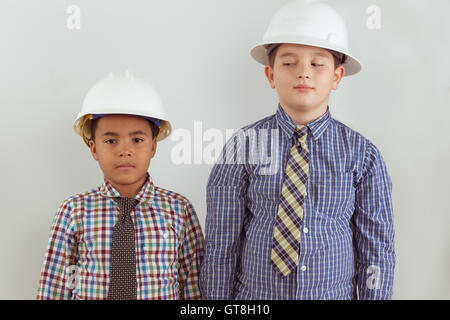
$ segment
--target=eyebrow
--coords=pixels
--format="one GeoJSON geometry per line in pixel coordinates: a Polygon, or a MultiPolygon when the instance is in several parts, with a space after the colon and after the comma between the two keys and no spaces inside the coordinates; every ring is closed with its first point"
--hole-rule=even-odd
{"type": "MultiPolygon", "coordinates": [[[[119,134],[114,132],[108,131],[101,135],[101,137],[106,136],[112,136],[116,137],[120,136],[119,134]]],[[[140,130],[135,131],[128,134],[130,136],[139,135],[143,135],[147,136],[148,135],[144,132],[140,130]]]]}
{"type": "Polygon", "coordinates": [[[296,56],[292,53],[289,52],[285,53],[281,55],[280,54],[280,58],[288,56],[296,56]]]}
{"type": "Polygon", "coordinates": [[[326,53],[322,52],[315,52],[314,55],[319,56],[327,57],[328,58],[329,57],[326,53]]]}

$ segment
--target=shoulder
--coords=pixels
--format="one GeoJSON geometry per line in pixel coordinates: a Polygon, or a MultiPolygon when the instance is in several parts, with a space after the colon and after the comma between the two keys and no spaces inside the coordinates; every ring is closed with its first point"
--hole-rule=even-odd
{"type": "Polygon", "coordinates": [[[233,138],[238,138],[244,134],[245,135],[253,131],[263,129],[269,129],[274,128],[275,122],[275,115],[271,115],[262,119],[250,124],[240,128],[235,131],[231,137],[227,142],[230,143],[235,139],[233,138]]]}
{"type": "Polygon", "coordinates": [[[370,172],[382,170],[386,170],[386,165],[380,150],[372,141],[357,131],[349,127],[336,119],[332,119],[331,128],[340,140],[347,145],[347,150],[353,153],[353,158],[359,160],[361,164],[361,172],[359,177],[367,175],[370,172]]]}
{"type": "Polygon", "coordinates": [[[351,128],[340,121],[333,118],[332,117],[330,125],[331,132],[337,136],[337,138],[342,140],[348,143],[350,148],[354,149],[361,152],[366,156],[370,153],[375,153],[379,154],[379,150],[372,141],[359,132],[351,128]]]}
{"type": "Polygon", "coordinates": [[[351,128],[347,125],[336,119],[332,118],[330,124],[331,129],[337,132],[338,132],[348,138],[365,144],[369,144],[371,142],[366,137],[357,131],[351,128]]]}
{"type": "Polygon", "coordinates": [[[90,190],[82,193],[76,194],[64,200],[63,204],[72,204],[85,201],[91,201],[96,199],[97,198],[101,197],[98,186],[97,188],[93,189],[90,190]]]}
{"type": "Polygon", "coordinates": [[[246,126],[242,127],[240,130],[245,132],[246,131],[254,129],[258,129],[271,128],[273,125],[275,120],[275,114],[273,114],[246,126]]]}
{"type": "Polygon", "coordinates": [[[94,204],[97,199],[101,198],[101,195],[99,191],[99,187],[85,192],[76,194],[69,197],[63,200],[58,209],[59,212],[69,212],[78,211],[79,208],[88,205],[94,204]]]}
{"type": "Polygon", "coordinates": [[[56,228],[69,228],[74,230],[79,223],[79,219],[84,212],[85,212],[86,204],[90,205],[94,202],[89,201],[98,194],[98,189],[94,189],[89,191],[71,196],[67,198],[62,201],[57,209],[56,213],[53,218],[52,226],[56,228]]]}
{"type": "Polygon", "coordinates": [[[224,149],[234,148],[238,143],[238,147],[242,143],[250,138],[253,139],[262,135],[270,135],[272,129],[277,129],[276,115],[271,115],[264,118],[253,123],[237,129],[224,145],[224,149]]]}
{"type": "Polygon", "coordinates": [[[154,198],[153,196],[154,203],[157,207],[166,205],[168,204],[171,208],[173,210],[177,212],[184,212],[188,210],[193,210],[193,207],[190,201],[184,196],[179,193],[160,187],[154,185],[154,198]]]}

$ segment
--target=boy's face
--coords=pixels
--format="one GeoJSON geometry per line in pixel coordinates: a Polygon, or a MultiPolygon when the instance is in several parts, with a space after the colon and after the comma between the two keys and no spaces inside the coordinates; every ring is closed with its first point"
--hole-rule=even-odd
{"type": "Polygon", "coordinates": [[[333,56],[326,50],[322,48],[296,44],[283,44],[278,47],[274,61],[273,67],[267,65],[265,68],[265,74],[272,88],[277,90],[279,97],[280,103],[288,114],[291,113],[314,114],[318,117],[327,111],[328,100],[331,90],[336,90],[340,81],[344,75],[344,67],[340,66],[335,69],[333,56]]]}
{"type": "Polygon", "coordinates": [[[155,155],[157,143],[155,138],[152,137],[152,132],[149,124],[147,120],[140,117],[129,115],[108,115],[98,119],[95,134],[95,142],[91,140],[89,143],[91,152],[95,160],[98,161],[106,179],[124,196],[134,196],[131,194],[123,195],[131,190],[138,192],[144,183],[151,158],[155,155]]]}

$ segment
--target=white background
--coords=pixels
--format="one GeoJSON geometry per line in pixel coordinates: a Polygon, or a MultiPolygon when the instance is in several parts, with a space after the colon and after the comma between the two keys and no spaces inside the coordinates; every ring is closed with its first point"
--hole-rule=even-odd
{"type": "MultiPolygon", "coordinates": [[[[271,16],[285,1],[261,0],[172,0],[122,1],[2,0],[0,6],[0,135],[2,150],[0,161],[1,222],[0,227],[0,299],[34,299],[53,216],[64,199],[99,186],[103,181],[102,172],[79,136],[74,133],[72,126],[88,88],[111,71],[121,73],[127,68],[150,81],[161,95],[174,129],[185,128],[191,132],[193,141],[202,142],[202,135],[194,137],[194,121],[201,120],[203,129],[237,129],[276,112],[277,97],[266,82],[262,67],[249,56],[250,47],[260,41],[271,16]],[[81,30],[69,30],[66,25],[69,14],[65,11],[73,3],[81,8],[81,30]]],[[[344,79],[338,91],[331,95],[330,109],[333,116],[370,139],[382,152],[393,182],[397,263],[395,276],[394,299],[450,299],[450,186],[449,22],[450,2],[446,0],[421,1],[401,0],[341,0],[327,1],[343,15],[349,27],[351,52],[363,62],[363,72],[344,79]],[[381,10],[381,30],[367,29],[367,7],[377,5],[381,10]]],[[[178,143],[167,139],[160,143],[149,170],[156,184],[187,196],[195,206],[203,227],[206,215],[205,188],[211,164],[175,165],[171,160],[171,150],[178,143]]],[[[208,142],[191,147],[203,150],[208,142]]]]}

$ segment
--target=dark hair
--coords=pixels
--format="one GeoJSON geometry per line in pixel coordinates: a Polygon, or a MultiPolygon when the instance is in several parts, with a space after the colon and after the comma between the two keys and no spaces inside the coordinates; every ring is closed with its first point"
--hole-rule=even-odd
{"type": "MultiPolygon", "coordinates": [[[[336,54],[333,54],[331,51],[333,50],[328,50],[327,48],[327,52],[328,51],[332,54],[334,62],[334,67],[336,68],[340,66],[346,62],[347,58],[348,57],[344,54],[341,54],[336,52],[336,54]],[[340,56],[340,58],[337,57],[340,56]]],[[[269,58],[269,64],[273,69],[276,54],[278,50],[279,46],[278,46],[270,53],[269,58]]]]}
{"type": "MultiPolygon", "coordinates": [[[[146,119],[150,126],[150,127],[152,134],[152,139],[158,136],[159,130],[160,128],[154,123],[150,120],[146,119]]],[[[95,143],[95,132],[97,128],[97,123],[100,118],[95,119],[91,120],[91,136],[90,140],[94,141],[95,143]]]]}
{"type": "Polygon", "coordinates": [[[269,59],[269,63],[270,67],[272,67],[273,68],[275,60],[275,59],[279,46],[274,49],[273,49],[268,58],[269,59]]]}

